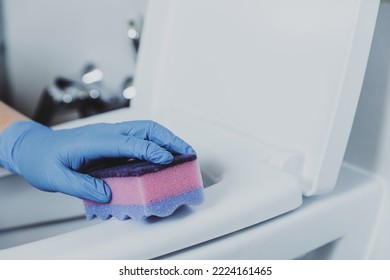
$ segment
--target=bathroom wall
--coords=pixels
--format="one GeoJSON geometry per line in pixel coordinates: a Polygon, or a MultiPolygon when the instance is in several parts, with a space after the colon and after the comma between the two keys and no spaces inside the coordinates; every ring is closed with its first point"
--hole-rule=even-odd
{"type": "Polygon", "coordinates": [[[59,0],[55,1],[47,0],[3,0],[3,16],[9,84],[14,106],[31,117],[34,111],[43,88],[53,82],[54,78],[58,76],[72,77],[79,75],[86,63],[91,62],[95,64],[103,70],[105,83],[110,91],[118,91],[125,77],[133,73],[134,65],[134,53],[127,35],[127,23],[130,17],[143,16],[148,2],[144,0],[117,0],[113,1],[91,0],[59,0]]]}
{"type": "Polygon", "coordinates": [[[3,13],[3,2],[4,1],[0,0],[0,100],[8,102],[8,93],[6,75],[6,67],[4,53],[4,34],[3,23],[3,19],[1,16],[3,13]]]}
{"type": "Polygon", "coordinates": [[[360,100],[358,108],[345,157],[345,161],[349,162],[374,174],[381,177],[386,183],[386,187],[383,199],[382,214],[378,218],[377,236],[372,241],[372,258],[386,259],[390,259],[390,1],[382,1],[380,7],[373,41],[360,100]]]}

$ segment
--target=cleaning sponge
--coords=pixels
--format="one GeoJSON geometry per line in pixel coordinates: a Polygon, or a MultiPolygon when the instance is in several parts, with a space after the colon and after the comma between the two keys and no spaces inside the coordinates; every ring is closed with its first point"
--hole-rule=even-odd
{"type": "Polygon", "coordinates": [[[87,173],[92,176],[103,179],[110,187],[112,194],[112,200],[108,203],[98,203],[85,200],[84,204],[87,219],[92,219],[96,217],[103,219],[108,219],[114,217],[120,220],[131,219],[141,220],[151,216],[156,216],[163,217],[171,215],[177,208],[183,205],[196,205],[201,203],[204,199],[203,190],[203,183],[196,155],[191,155],[177,155],[171,163],[167,165],[163,165],[137,160],[132,160],[124,164],[98,169],[87,173]]]}

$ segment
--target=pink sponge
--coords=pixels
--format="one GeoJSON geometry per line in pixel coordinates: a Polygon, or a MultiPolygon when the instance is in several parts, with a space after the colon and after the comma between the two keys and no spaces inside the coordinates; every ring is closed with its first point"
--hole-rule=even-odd
{"type": "Polygon", "coordinates": [[[195,155],[177,155],[171,164],[166,165],[162,165],[136,160],[131,160],[125,164],[99,169],[88,173],[92,176],[102,178],[109,186],[112,192],[112,198],[110,202],[105,204],[88,201],[84,201],[85,210],[87,219],[92,219],[96,217],[103,219],[107,219],[114,217],[120,220],[124,220],[130,218],[140,220],[152,216],[164,217],[172,214],[176,209],[182,205],[193,205],[200,204],[203,200],[203,184],[198,163],[195,155]]]}

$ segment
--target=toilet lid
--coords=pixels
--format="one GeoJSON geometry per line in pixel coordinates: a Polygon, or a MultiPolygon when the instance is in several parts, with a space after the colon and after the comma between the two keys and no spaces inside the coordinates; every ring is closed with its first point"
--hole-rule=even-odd
{"type": "Polygon", "coordinates": [[[378,3],[370,0],[335,0],[323,1],[301,0],[260,0],[228,1],[224,0],[166,1],[151,0],[145,22],[136,78],[138,95],[132,103],[132,111],[147,111],[151,114],[171,114],[177,108],[213,123],[287,150],[302,154],[304,158],[301,176],[305,184],[302,191],[306,195],[321,194],[329,191],[334,187],[347,143],[359,97],[375,23],[378,3]]]}

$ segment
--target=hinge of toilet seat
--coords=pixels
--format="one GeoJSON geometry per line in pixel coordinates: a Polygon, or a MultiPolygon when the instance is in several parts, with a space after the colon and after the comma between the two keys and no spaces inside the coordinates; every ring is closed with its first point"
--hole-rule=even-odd
{"type": "Polygon", "coordinates": [[[304,163],[305,157],[303,153],[295,151],[289,151],[281,149],[275,149],[268,157],[264,159],[267,164],[295,177],[302,185],[302,189],[306,185],[304,181],[303,174],[304,163]]]}

